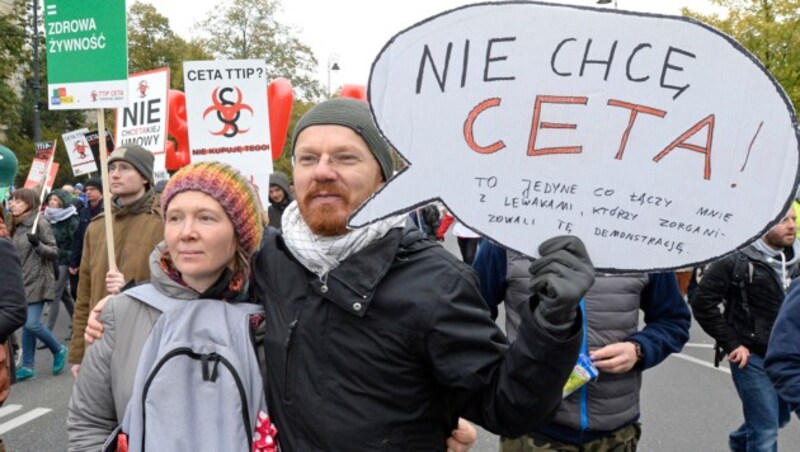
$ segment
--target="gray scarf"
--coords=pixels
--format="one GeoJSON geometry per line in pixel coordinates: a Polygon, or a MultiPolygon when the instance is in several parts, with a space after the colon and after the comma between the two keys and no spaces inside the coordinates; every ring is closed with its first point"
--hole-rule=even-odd
{"type": "Polygon", "coordinates": [[[66,208],[58,208],[46,207],[44,213],[45,218],[51,223],[57,223],[65,220],[72,216],[78,214],[75,206],[71,205],[66,208]]]}

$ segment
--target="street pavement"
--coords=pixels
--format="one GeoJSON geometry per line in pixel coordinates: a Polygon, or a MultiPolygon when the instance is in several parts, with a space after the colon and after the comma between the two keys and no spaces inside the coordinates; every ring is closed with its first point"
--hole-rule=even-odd
{"type": "MultiPolygon", "coordinates": [[[[672,356],[660,365],[645,372],[641,399],[643,432],[639,450],[660,452],[687,451],[708,452],[727,451],[727,434],[739,426],[742,420],[741,407],[725,363],[719,370],[713,367],[712,340],[693,323],[690,342],[681,354],[672,356]]],[[[67,368],[59,377],[51,374],[52,354],[47,350],[38,350],[36,362],[37,378],[14,385],[9,398],[0,410],[0,437],[4,439],[8,452],[62,452],[67,450],[66,420],[66,407],[71,394],[73,379],[67,368]]],[[[800,450],[800,421],[793,415],[789,425],[779,433],[779,450],[788,451],[800,450]]],[[[472,450],[476,452],[495,452],[498,448],[497,436],[479,429],[478,441],[472,450]]],[[[55,335],[63,340],[67,335],[67,316],[62,308],[55,335]]],[[[458,256],[458,247],[448,234],[445,247],[458,256]]]]}

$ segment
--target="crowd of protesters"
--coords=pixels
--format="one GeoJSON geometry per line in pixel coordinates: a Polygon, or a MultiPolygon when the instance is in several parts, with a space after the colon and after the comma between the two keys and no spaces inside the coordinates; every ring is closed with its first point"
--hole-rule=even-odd
{"type": "Polygon", "coordinates": [[[119,450],[213,450],[296,451],[327,450],[468,450],[477,438],[473,422],[501,436],[501,451],[635,451],[641,436],[639,397],[643,373],[682,349],[689,337],[691,314],[716,342],[720,359],[728,359],[745,420],[727,441],[733,451],[776,451],[778,431],[800,407],[800,291],[792,281],[800,273],[795,210],[754,243],[706,266],[689,297],[682,296],[674,273],[596,275],[589,254],[578,237],[563,236],[544,241],[536,261],[482,239],[434,203],[353,231],[346,226],[349,215],[394,175],[392,151],[373,123],[367,104],[353,99],[334,99],[317,104],[298,121],[292,136],[293,173],[271,175],[267,212],[250,184],[235,168],[216,162],[190,164],[159,185],[154,181],[153,154],[137,145],[117,147],[107,160],[112,212],[103,212],[101,180],[92,178],[42,195],[34,189],[14,190],[0,223],[0,339],[10,345],[13,332],[21,327],[21,359],[10,375],[20,381],[34,378],[37,339],[53,354],[52,372],[58,376],[69,362],[76,382],[68,410],[69,451],[97,451],[114,444],[119,450]],[[586,361],[600,376],[568,394],[563,391],[575,366],[586,361]],[[52,333],[62,302],[71,318],[69,348],[52,333]],[[453,222],[462,258],[457,260],[438,243],[453,222]],[[507,337],[495,322],[499,303],[505,303],[507,337]],[[112,217],[114,244],[107,243],[105,214],[112,217]],[[226,399],[219,409],[206,409],[205,401],[226,399]],[[233,376],[234,386],[216,385],[228,372],[233,376]],[[173,365],[172,355],[185,356],[188,361],[173,365]],[[108,262],[108,246],[115,250],[116,262],[108,262]],[[41,321],[49,304],[48,323],[41,321]]]}

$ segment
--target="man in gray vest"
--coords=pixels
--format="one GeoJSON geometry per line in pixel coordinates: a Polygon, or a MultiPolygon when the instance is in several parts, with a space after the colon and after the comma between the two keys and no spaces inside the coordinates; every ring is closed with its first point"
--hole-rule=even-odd
{"type": "MultiPolygon", "coordinates": [[[[643,371],[660,363],[671,353],[679,352],[688,339],[691,317],[686,303],[680,294],[674,273],[655,273],[654,274],[596,275],[595,283],[585,295],[582,305],[585,335],[582,350],[592,361],[600,373],[599,379],[582,387],[564,399],[551,422],[517,439],[501,438],[501,452],[620,450],[634,450],[641,435],[639,397],[643,371]],[[639,329],[639,310],[644,312],[645,328],[639,329]]],[[[517,337],[521,310],[531,297],[528,281],[529,259],[516,252],[505,250],[485,240],[481,245],[473,266],[479,276],[482,294],[491,307],[505,301],[507,335],[512,342],[517,337]]]]}

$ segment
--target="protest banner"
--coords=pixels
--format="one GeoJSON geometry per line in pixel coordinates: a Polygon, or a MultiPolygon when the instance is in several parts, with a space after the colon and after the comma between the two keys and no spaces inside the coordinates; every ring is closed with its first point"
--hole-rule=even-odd
{"type": "MultiPolygon", "coordinates": [[[[56,141],[47,141],[45,142],[39,142],[35,143],[35,155],[32,161],[28,175],[23,188],[46,187],[45,174],[49,172],[52,166],[56,145],[56,141]]],[[[40,193],[42,194],[47,191],[43,189],[40,193]]]]}
{"type": "MultiPolygon", "coordinates": [[[[99,135],[106,136],[103,108],[127,107],[127,94],[128,57],[126,9],[125,0],[44,0],[45,15],[44,20],[48,66],[48,104],[50,109],[96,109],[99,135]]],[[[106,211],[111,213],[111,196],[108,185],[106,141],[100,140],[100,169],[103,188],[103,204],[106,211]]],[[[106,243],[114,244],[112,215],[104,215],[106,243]]],[[[110,269],[116,269],[114,246],[107,246],[110,269]]]]}
{"type": "Polygon", "coordinates": [[[95,159],[93,155],[92,150],[87,141],[85,134],[89,132],[88,128],[84,128],[66,133],[61,135],[70,161],[74,176],[79,176],[89,174],[98,170],[95,159]]]}
{"type": "MultiPolygon", "coordinates": [[[[100,149],[99,130],[93,130],[85,133],[86,141],[90,148],[93,157],[96,162],[100,160],[100,149]]],[[[110,133],[106,129],[105,134],[105,147],[107,156],[115,149],[115,143],[110,133]]]]}
{"type": "Polygon", "coordinates": [[[38,180],[31,179],[29,175],[29,177],[24,184],[24,188],[28,188],[38,190],[43,187],[40,192],[40,197],[43,197],[52,190],[58,170],[60,166],[58,162],[51,162],[48,168],[48,176],[46,181],[42,184],[42,179],[44,174],[42,170],[41,174],[41,178],[38,180]]]}
{"type": "Polygon", "coordinates": [[[169,90],[170,76],[169,68],[161,68],[155,70],[133,74],[128,79],[129,91],[128,106],[116,110],[115,133],[115,142],[121,146],[129,144],[138,144],[154,154],[154,171],[155,181],[169,179],[166,167],[167,120],[169,116],[169,108],[167,100],[169,90]]]}
{"type": "Polygon", "coordinates": [[[184,62],[184,82],[186,98],[186,113],[189,132],[189,146],[192,163],[212,160],[225,162],[235,167],[255,185],[263,203],[268,201],[269,175],[272,171],[272,163],[267,95],[266,68],[264,60],[220,60],[184,62]]]}
{"type": "Polygon", "coordinates": [[[368,91],[374,119],[385,136],[410,165],[355,213],[349,222],[354,228],[439,198],[472,229],[505,246],[536,258],[539,244],[552,236],[571,233],[583,239],[598,270],[612,272],[674,269],[713,260],[760,237],[786,214],[798,181],[798,136],[795,112],[784,91],[762,65],[735,40],[707,26],[687,18],[549,4],[516,2],[469,5],[432,17],[397,34],[384,47],[373,64],[368,91]]]}
{"type": "Polygon", "coordinates": [[[90,109],[123,107],[127,105],[128,71],[126,13],[124,0],[44,0],[44,21],[46,38],[48,90],[48,104],[50,109],[90,109]]]}
{"type": "MultiPolygon", "coordinates": [[[[53,162],[57,143],[57,141],[35,142],[35,155],[32,161],[28,176],[23,188],[29,188],[38,190],[39,194],[39,202],[41,204],[45,196],[52,188],[58,169],[59,165],[53,162]]],[[[31,230],[35,234],[37,230],[39,217],[41,212],[37,211],[31,230]]]]}
{"type": "MultiPolygon", "coordinates": [[[[44,183],[43,188],[44,188],[41,192],[40,197],[44,198],[45,195],[51,191],[52,191],[57,174],[60,166],[60,164],[56,162],[51,162],[48,168],[48,175],[47,179],[44,183]]],[[[37,183],[33,183],[29,186],[29,182],[27,179],[24,188],[30,188],[35,189],[38,187],[42,186],[41,180],[37,183]]]]}

